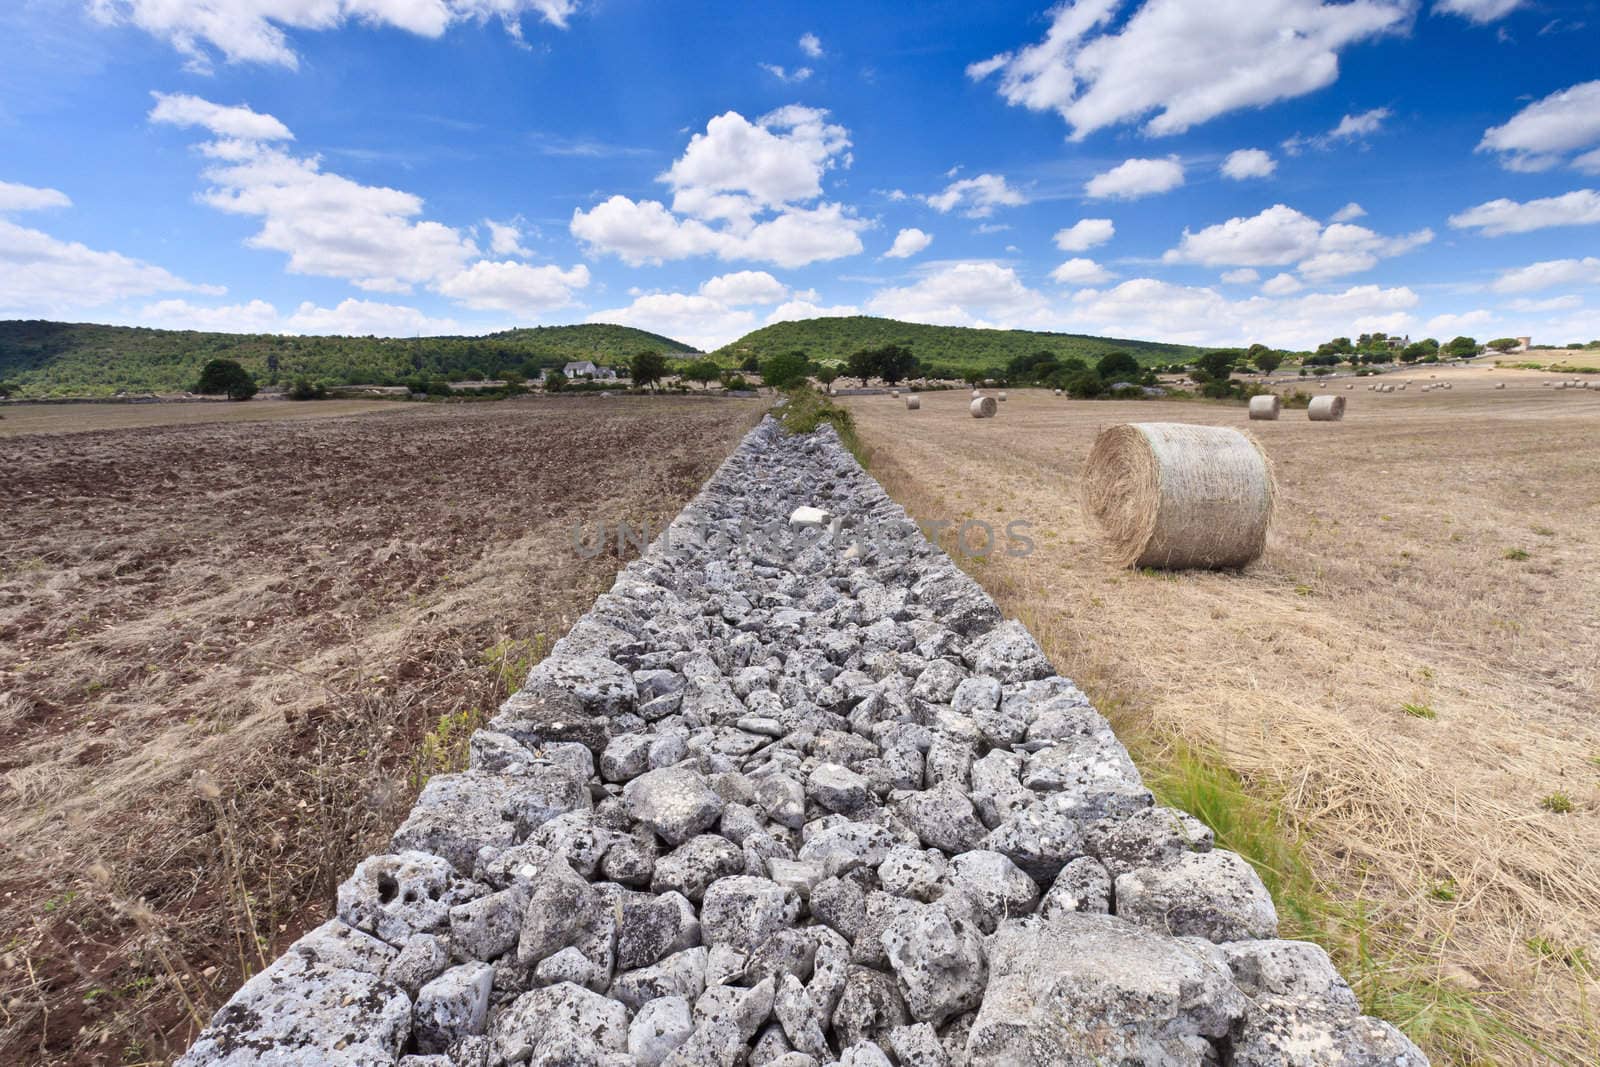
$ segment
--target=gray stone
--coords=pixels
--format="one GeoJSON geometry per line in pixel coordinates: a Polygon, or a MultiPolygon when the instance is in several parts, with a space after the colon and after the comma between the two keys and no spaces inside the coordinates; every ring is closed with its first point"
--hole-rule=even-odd
{"type": "Polygon", "coordinates": [[[881,971],[865,967],[851,967],[839,1003],[834,1015],[834,1027],[842,1044],[847,1046],[866,1041],[886,1040],[890,1031],[911,1021],[894,979],[881,971]]]}
{"type": "Polygon", "coordinates": [[[875,867],[882,862],[896,842],[893,834],[885,828],[865,823],[845,822],[812,835],[800,849],[799,858],[802,862],[819,863],[827,876],[832,877],[847,873],[859,867],[875,867]]]}
{"type": "Polygon", "coordinates": [[[522,965],[532,965],[576,941],[586,927],[596,919],[600,910],[600,899],[590,885],[564,862],[557,861],[545,865],[531,884],[518,941],[517,958],[522,965]]]}
{"type": "Polygon", "coordinates": [[[970,799],[953,786],[944,785],[921,793],[902,794],[896,797],[895,810],[925,846],[938,848],[948,853],[959,853],[975,848],[987,831],[977,817],[970,799]]]}
{"type": "Polygon", "coordinates": [[[507,952],[516,945],[521,930],[527,898],[526,890],[513,888],[503,890],[451,908],[448,913],[452,948],[462,957],[483,961],[491,961],[507,952]]]}
{"type": "Polygon", "coordinates": [[[912,691],[912,696],[931,704],[951,704],[961,685],[969,680],[964,669],[947,660],[936,659],[919,673],[912,691]]]}
{"type": "Polygon", "coordinates": [[[583,810],[559,815],[540,825],[529,837],[527,843],[546,849],[554,856],[560,856],[584,878],[593,878],[599,870],[604,856],[613,843],[623,839],[617,832],[595,824],[591,811],[583,810]]]}
{"type": "Polygon", "coordinates": [[[1008,620],[992,628],[968,647],[966,657],[974,673],[995,678],[1008,684],[1048,677],[1055,672],[1032,636],[1018,620],[1008,620]]]}
{"type": "Polygon", "coordinates": [[[1241,990],[1252,997],[1267,995],[1313,998],[1350,1014],[1359,1013],[1358,1001],[1348,985],[1338,973],[1326,951],[1314,943],[1294,940],[1232,941],[1219,946],[1241,990]]]}
{"type": "Polygon", "coordinates": [[[1210,851],[1214,844],[1214,836],[1211,830],[1189,814],[1172,808],[1152,807],[1117,818],[1094,821],[1083,829],[1083,852],[1101,860],[1114,877],[1138,868],[1164,866],[1185,853],[1210,851]]]}
{"type": "Polygon", "coordinates": [[[702,834],[691,839],[667,855],[657,860],[652,875],[651,888],[653,892],[676,891],[692,901],[701,900],[707,888],[717,879],[742,873],[745,868],[743,851],[723,838],[709,834],[702,834]]]}
{"type": "Polygon", "coordinates": [[[596,752],[603,750],[609,736],[609,717],[589,710],[577,695],[557,687],[544,686],[539,688],[525,688],[513,694],[500,706],[499,713],[489,724],[491,729],[510,735],[525,745],[536,747],[550,741],[578,742],[596,752]]]}
{"type": "Polygon", "coordinates": [[[1219,850],[1203,853],[1184,853],[1164,867],[1139,869],[1115,878],[1115,905],[1118,916],[1148,928],[1178,936],[1197,936],[1214,942],[1275,938],[1278,923],[1271,897],[1253,868],[1235,853],[1219,850]]]}
{"type": "Polygon", "coordinates": [[[628,1035],[628,1050],[640,1067],[657,1067],[693,1034],[694,1026],[689,1002],[680,995],[654,999],[641,1007],[630,1025],[628,1035]]]}
{"type": "Polygon", "coordinates": [[[182,1067],[254,1067],[269,1064],[326,1064],[335,1067],[364,1067],[377,1063],[394,1063],[410,1034],[412,1007],[406,993],[393,983],[359,971],[336,968],[290,952],[246,982],[213,1017],[178,1064],[182,1067]]]}
{"type": "Polygon", "coordinates": [[[799,913],[799,900],[796,895],[771,880],[746,876],[733,876],[716,881],[705,892],[701,911],[702,935],[708,945],[727,944],[744,953],[750,953],[767,940],[795,923],[799,913]]]}
{"type": "Polygon", "coordinates": [[[593,805],[584,777],[569,767],[546,766],[515,779],[515,787],[509,790],[504,805],[504,810],[513,819],[517,834],[525,837],[556,817],[574,812],[587,812],[593,805]]]}
{"type": "MultiPolygon", "coordinates": [[[[395,961],[402,953],[404,946],[399,950],[380,939],[334,918],[309,931],[294,942],[287,951],[301,956],[310,962],[343,969],[355,970],[396,980],[391,972],[395,961]]],[[[429,935],[418,934],[407,940],[417,940],[438,941],[429,935]]]]}
{"type": "Polygon", "coordinates": [[[669,844],[680,845],[717,822],[723,810],[723,802],[700,774],[683,767],[671,767],[648,772],[628,783],[623,794],[630,815],[649,826],[669,844]]]}
{"type": "Polygon", "coordinates": [[[610,998],[636,1010],[648,1001],[665,996],[680,996],[691,1001],[698,998],[705,988],[705,978],[708,953],[705,947],[696,947],[676,953],[649,967],[621,972],[615,978],[609,992],[610,998]]]}
{"type": "Polygon", "coordinates": [[[869,1042],[863,1042],[842,1050],[839,1060],[839,1067],[893,1067],[893,1064],[877,1044],[869,1042]]]}
{"type": "Polygon", "coordinates": [[[1219,955],[1201,945],[1154,934],[1114,916],[1071,914],[1047,922],[1032,919],[1005,922],[988,944],[989,984],[966,1046],[973,1067],[990,1067],[1033,1062],[1089,1067],[1112,1063],[1200,1066],[1212,1060],[1207,1039],[1223,1038],[1244,1014],[1245,1002],[1219,955]]]}
{"type": "Polygon", "coordinates": [[[801,784],[786,775],[776,774],[763,777],[756,785],[754,803],[773,822],[798,830],[805,822],[805,793],[801,784]]]}
{"type": "Polygon", "coordinates": [[[629,1013],[624,1005],[571,983],[562,983],[533,990],[520,996],[494,1019],[490,1027],[491,1057],[495,1063],[517,1063],[530,1058],[536,1063],[542,1051],[576,1037],[583,1038],[599,1050],[621,1052],[627,1048],[629,1013]]]}
{"type": "Polygon", "coordinates": [[[774,1011],[786,1037],[795,1050],[822,1059],[831,1059],[831,1050],[828,1046],[822,1021],[815,1005],[800,982],[792,974],[783,978],[776,991],[774,1011]]]}
{"type": "Polygon", "coordinates": [[[904,845],[896,845],[877,868],[878,878],[887,893],[929,903],[938,896],[948,865],[945,855],[936,849],[921,850],[904,845]]]}
{"type": "Polygon", "coordinates": [[[1040,884],[1050,883],[1066,863],[1084,852],[1078,821],[1046,805],[1035,805],[1014,813],[987,835],[982,842],[984,848],[1004,855],[1040,884]]]}
{"type": "Polygon", "coordinates": [[[889,1032],[889,1044],[900,1067],[949,1067],[949,1059],[940,1043],[938,1035],[933,1026],[926,1023],[918,1023],[910,1026],[896,1027],[889,1032]]]}
{"type": "Polygon", "coordinates": [[[819,882],[813,890],[809,903],[813,917],[853,942],[866,916],[866,894],[854,881],[833,877],[819,882]]]}
{"type": "Polygon", "coordinates": [[[401,987],[413,998],[421,987],[443,972],[449,964],[449,947],[444,938],[428,934],[416,934],[407,940],[383,972],[383,976],[401,987]]]}
{"type": "Polygon", "coordinates": [[[493,967],[477,961],[448,969],[422,987],[417,995],[413,1015],[413,1035],[418,1050],[425,1054],[446,1052],[459,1037],[482,1034],[493,981],[493,967]]]}
{"type": "Polygon", "coordinates": [[[889,964],[893,970],[912,1018],[938,1026],[949,1017],[979,1006],[987,980],[987,966],[979,931],[959,918],[953,918],[940,909],[930,907],[900,917],[886,927],[881,938],[889,964]]]}
{"type": "Polygon", "coordinates": [[[352,876],[340,885],[337,894],[337,916],[347,924],[398,947],[414,934],[445,929],[450,907],[470,895],[470,890],[457,878],[449,861],[435,855],[413,851],[371,857],[359,864],[352,876]]]}
{"type": "Polygon", "coordinates": [[[656,963],[674,951],[683,927],[683,912],[674,900],[639,893],[621,894],[614,906],[618,909],[617,927],[616,965],[619,970],[632,970],[656,963]]]}
{"type": "Polygon", "coordinates": [[[601,755],[599,766],[602,777],[607,781],[625,783],[646,772],[650,766],[650,751],[655,739],[651,734],[624,734],[610,739],[601,755]]]}
{"type": "Polygon", "coordinates": [[[1038,908],[1040,918],[1051,919],[1070,912],[1109,913],[1111,909],[1112,879],[1100,860],[1085,856],[1072,860],[1063,867],[1044,896],[1038,908]]]}
{"type": "Polygon", "coordinates": [[[460,872],[471,872],[479,849],[486,845],[505,847],[515,843],[516,828],[506,809],[513,791],[512,779],[479,772],[466,772],[459,774],[434,775],[428,782],[407,818],[391,839],[391,848],[398,853],[412,851],[431,853],[444,858],[460,872]]]}
{"type": "Polygon", "coordinates": [[[597,992],[602,991],[609,982],[610,975],[575,946],[568,946],[541,960],[534,969],[534,976],[538,985],[552,985],[564,982],[576,984],[597,992]]]}
{"type": "Polygon", "coordinates": [[[873,803],[867,779],[844,766],[834,763],[821,763],[811,773],[807,781],[807,795],[828,811],[849,814],[857,812],[873,803]]]}
{"type": "Polygon", "coordinates": [[[1229,1046],[1231,1067],[1427,1067],[1428,1062],[1421,1050],[1389,1023],[1355,1014],[1306,995],[1291,996],[1267,995],[1251,998],[1243,1021],[1236,1028],[1229,1046]]]}
{"type": "MultiPolygon", "coordinates": [[[[593,655],[563,656],[552,654],[535,666],[530,674],[523,692],[536,692],[554,690],[571,693],[589,715],[612,717],[633,711],[638,704],[639,690],[631,672],[609,659],[593,655]]],[[[585,740],[580,737],[561,737],[560,740],[585,740]]]]}
{"type": "Polygon", "coordinates": [[[802,898],[809,898],[813,889],[825,876],[824,866],[819,863],[794,860],[772,859],[767,862],[768,873],[773,881],[794,892],[802,898]]]}

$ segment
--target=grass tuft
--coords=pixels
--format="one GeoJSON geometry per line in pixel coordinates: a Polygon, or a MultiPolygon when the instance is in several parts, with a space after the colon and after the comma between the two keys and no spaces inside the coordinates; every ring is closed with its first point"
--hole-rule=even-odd
{"type": "Polygon", "coordinates": [[[1408,702],[1402,704],[1401,708],[1404,713],[1410,716],[1423,719],[1432,720],[1436,718],[1436,712],[1429,705],[1408,702]]]}
{"type": "Polygon", "coordinates": [[[1570,814],[1574,809],[1574,804],[1570,796],[1563,792],[1558,791],[1550,794],[1541,799],[1540,807],[1545,810],[1557,814],[1570,814]]]}
{"type": "Polygon", "coordinates": [[[787,403],[775,413],[780,423],[789,433],[805,434],[812,432],[824,423],[831,424],[846,447],[865,468],[870,455],[857,434],[854,419],[850,412],[836,404],[820,392],[808,387],[798,386],[784,391],[787,403]]]}
{"type": "Polygon", "coordinates": [[[1507,560],[1518,561],[1525,561],[1531,558],[1530,553],[1523,549],[1519,548],[1507,548],[1503,554],[1503,558],[1507,560]]]}

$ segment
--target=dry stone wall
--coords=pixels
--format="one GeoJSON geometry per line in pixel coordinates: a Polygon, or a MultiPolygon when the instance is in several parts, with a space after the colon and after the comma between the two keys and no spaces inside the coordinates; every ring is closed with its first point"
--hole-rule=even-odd
{"type": "Polygon", "coordinates": [[[1031,636],[931,544],[825,429],[806,437],[784,435],[770,419],[751,433],[678,518],[553,649],[472,745],[469,771],[432,778],[386,854],[368,858],[338,890],[337,915],[240,988],[180,1062],[184,1065],[729,1065],[899,1067],[972,1064],[1373,1065],[1424,1067],[1425,1057],[1392,1026],[1366,1017],[1324,953],[1309,943],[1279,940],[1272,901],[1252,869],[1188,815],[1156,806],[1125,751],[1081,692],[1052,668],[1031,636]],[[810,505],[838,518],[789,530],[789,516],[810,505]]]}

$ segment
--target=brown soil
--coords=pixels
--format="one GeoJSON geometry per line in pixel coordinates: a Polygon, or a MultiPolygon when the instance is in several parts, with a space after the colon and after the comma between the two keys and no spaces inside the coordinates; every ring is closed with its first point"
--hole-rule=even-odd
{"type": "MultiPolygon", "coordinates": [[[[0,1046],[0,1061],[87,1064],[161,1062],[174,1056],[238,983],[327,911],[333,886],[399,822],[425,775],[458,764],[466,733],[610,582],[620,562],[615,550],[587,560],[572,547],[574,524],[648,521],[657,529],[673,516],[760,413],[760,403],[716,400],[566,398],[448,406],[376,406],[384,413],[338,418],[333,404],[282,405],[297,418],[235,422],[252,404],[215,407],[225,421],[116,430],[83,429],[110,405],[39,408],[34,433],[5,440],[5,507],[0,510],[0,1046]]],[[[170,405],[174,422],[191,423],[189,405],[170,405]]]]}

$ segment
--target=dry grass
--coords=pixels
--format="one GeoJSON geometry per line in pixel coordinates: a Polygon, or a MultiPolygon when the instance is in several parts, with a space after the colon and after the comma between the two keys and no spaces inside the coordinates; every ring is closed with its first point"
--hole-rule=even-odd
{"type": "MultiPolygon", "coordinates": [[[[333,886],[395,826],[428,773],[459,764],[469,730],[610,582],[620,561],[610,552],[585,560],[571,546],[574,523],[669,521],[754,420],[761,403],[661,399],[561,399],[452,406],[383,407],[382,415],[16,436],[6,443],[6,506],[0,518],[0,1063],[101,1064],[160,1062],[173,1056],[241,980],[327,913],[333,886]]],[[[293,406],[328,413],[333,403],[293,406]]]]}
{"type": "Polygon", "coordinates": [[[1030,520],[1037,551],[1023,559],[998,556],[968,566],[1008,612],[1026,621],[1059,666],[1094,693],[1153,777],[1169,778],[1193,752],[1217,758],[1277,807],[1291,852],[1296,835],[1327,906],[1306,924],[1334,942],[1370,1007],[1406,1026],[1440,1062],[1600,1063],[1596,967],[1600,955],[1600,726],[1594,718],[1600,662],[1600,395],[1562,395],[1539,387],[1537,373],[1440,371],[1459,383],[1453,392],[1357,394],[1343,423],[1313,424],[1293,410],[1280,422],[1248,424],[1275,464],[1279,507],[1263,560],[1243,573],[1117,571],[1104,564],[1079,504],[1079,474],[1097,432],[1119,422],[1169,420],[1245,427],[1245,408],[1194,402],[1071,402],[1040,390],[1016,391],[999,419],[971,421],[965,394],[925,394],[921,413],[881,397],[849,400],[878,478],[913,514],[926,519],[1030,520]]]}

